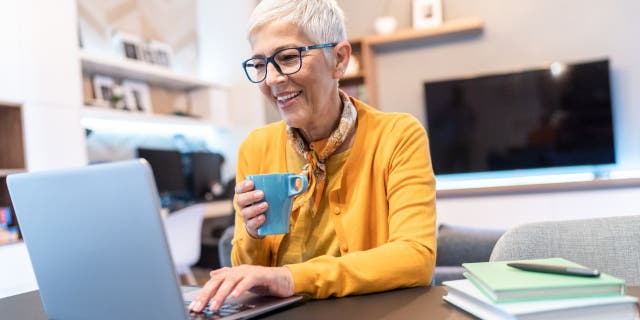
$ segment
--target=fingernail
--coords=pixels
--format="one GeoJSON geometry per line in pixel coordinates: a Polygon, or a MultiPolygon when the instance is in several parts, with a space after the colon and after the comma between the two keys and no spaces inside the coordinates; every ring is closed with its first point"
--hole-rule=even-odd
{"type": "Polygon", "coordinates": [[[263,191],[259,190],[258,190],[256,194],[256,198],[262,198],[264,195],[263,191]]]}
{"type": "Polygon", "coordinates": [[[231,293],[231,296],[235,298],[238,296],[238,291],[234,289],[231,293]]]}
{"type": "Polygon", "coordinates": [[[193,300],[188,307],[189,310],[192,310],[194,305],[194,304],[193,300]]]}
{"type": "Polygon", "coordinates": [[[268,207],[268,203],[266,202],[264,202],[260,204],[260,208],[265,209],[268,207]]]}
{"type": "Polygon", "coordinates": [[[210,304],[209,309],[213,311],[214,310],[216,309],[217,305],[217,303],[215,299],[211,300],[210,304]]]}
{"type": "Polygon", "coordinates": [[[197,311],[201,311],[199,310],[202,303],[199,301],[194,301],[192,302],[193,306],[193,310],[197,311]]]}

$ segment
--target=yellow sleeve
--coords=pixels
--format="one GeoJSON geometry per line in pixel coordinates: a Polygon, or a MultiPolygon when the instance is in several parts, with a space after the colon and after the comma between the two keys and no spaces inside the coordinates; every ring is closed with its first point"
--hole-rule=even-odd
{"type": "MultiPolygon", "coordinates": [[[[388,234],[388,240],[380,246],[368,250],[351,252],[340,257],[320,256],[303,263],[287,265],[294,275],[295,291],[308,293],[317,298],[369,293],[397,288],[430,284],[434,268],[436,252],[435,229],[435,180],[431,165],[427,137],[424,129],[414,117],[404,117],[410,121],[399,121],[387,135],[383,143],[389,147],[382,152],[389,153],[386,176],[386,185],[382,187],[382,181],[372,181],[378,188],[369,198],[358,201],[360,203],[380,201],[379,197],[386,197],[388,208],[388,225],[353,227],[349,232],[360,234],[368,232],[377,232],[381,234],[388,234]]],[[[350,184],[356,188],[360,184],[356,181],[350,184]]],[[[364,215],[376,213],[361,213],[364,215]]]]}
{"type": "MultiPolygon", "coordinates": [[[[239,209],[236,203],[234,195],[235,223],[234,237],[232,243],[231,261],[233,266],[244,264],[258,265],[267,266],[271,265],[271,257],[270,246],[267,238],[257,239],[248,234],[239,209]]],[[[249,160],[257,158],[252,152],[257,152],[249,137],[241,145],[239,151],[236,178],[236,184],[244,180],[246,175],[258,172],[258,168],[251,168],[249,160]]]]}

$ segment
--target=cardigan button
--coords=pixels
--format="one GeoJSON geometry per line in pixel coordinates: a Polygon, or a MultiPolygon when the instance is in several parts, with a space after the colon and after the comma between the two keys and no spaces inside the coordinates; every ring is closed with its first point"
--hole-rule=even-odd
{"type": "Polygon", "coordinates": [[[344,252],[348,252],[348,246],[345,244],[344,244],[340,246],[341,250],[344,252]]]}
{"type": "Polygon", "coordinates": [[[338,207],[334,208],[334,214],[339,215],[341,212],[340,208],[336,208],[338,207]]]}

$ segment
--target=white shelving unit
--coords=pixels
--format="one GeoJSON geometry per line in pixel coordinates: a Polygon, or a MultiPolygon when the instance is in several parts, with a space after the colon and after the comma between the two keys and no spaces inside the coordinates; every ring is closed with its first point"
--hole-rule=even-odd
{"type": "Polygon", "coordinates": [[[201,119],[183,116],[156,114],[152,114],[137,112],[132,112],[120,110],[116,110],[97,106],[85,105],[83,108],[81,113],[83,118],[89,118],[107,120],[113,120],[144,123],[159,124],[184,125],[213,126],[213,125],[209,119],[201,119]]]}
{"type": "Polygon", "coordinates": [[[89,73],[96,73],[121,78],[144,81],[152,85],[156,85],[178,90],[186,90],[203,89],[215,87],[213,83],[208,82],[191,75],[183,74],[162,66],[154,65],[145,62],[129,59],[91,53],[84,50],[79,50],[79,56],[83,71],[89,73]]]}
{"type": "MultiPolygon", "coordinates": [[[[154,108],[154,113],[138,113],[87,105],[92,103],[85,90],[84,105],[81,111],[82,119],[86,118],[132,122],[142,122],[157,125],[181,125],[218,126],[225,121],[219,118],[217,123],[213,119],[219,117],[213,109],[215,105],[224,108],[224,97],[222,102],[215,100],[225,96],[228,89],[224,86],[206,81],[194,75],[178,72],[166,67],[126,58],[79,49],[78,54],[82,69],[83,77],[99,74],[122,80],[136,80],[145,82],[151,87],[161,90],[172,95],[181,95],[189,101],[191,113],[201,118],[171,115],[171,109],[164,106],[159,109],[154,108]]],[[[164,101],[161,97],[159,101],[164,101]]]]}

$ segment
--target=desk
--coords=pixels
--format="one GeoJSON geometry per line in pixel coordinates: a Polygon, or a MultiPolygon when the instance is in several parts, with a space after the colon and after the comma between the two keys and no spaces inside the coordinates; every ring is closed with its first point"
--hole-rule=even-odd
{"type": "Polygon", "coordinates": [[[205,208],[204,219],[208,218],[229,217],[233,212],[233,204],[232,200],[221,200],[217,201],[205,202],[205,208]]]}
{"type": "MultiPolygon", "coordinates": [[[[448,320],[473,319],[473,317],[442,300],[442,296],[446,295],[446,287],[439,286],[428,288],[422,287],[396,290],[388,292],[359,296],[321,300],[311,300],[295,307],[269,314],[265,319],[275,320],[280,319],[414,319],[443,319],[448,320]]],[[[2,319],[47,320],[37,291],[33,291],[0,300],[0,313],[2,319]]],[[[628,287],[628,294],[640,298],[640,286],[628,287]]]]}

